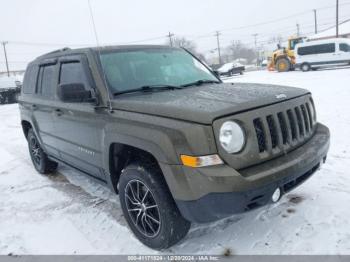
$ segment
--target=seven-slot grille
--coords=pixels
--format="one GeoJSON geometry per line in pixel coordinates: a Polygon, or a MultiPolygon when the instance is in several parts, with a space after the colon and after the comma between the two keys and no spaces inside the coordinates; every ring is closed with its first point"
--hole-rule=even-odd
{"type": "Polygon", "coordinates": [[[279,112],[262,117],[254,118],[253,123],[257,137],[258,149],[260,154],[273,154],[277,152],[302,143],[312,135],[314,130],[314,121],[312,112],[315,112],[312,102],[310,100],[307,102],[284,111],[279,112]]]}

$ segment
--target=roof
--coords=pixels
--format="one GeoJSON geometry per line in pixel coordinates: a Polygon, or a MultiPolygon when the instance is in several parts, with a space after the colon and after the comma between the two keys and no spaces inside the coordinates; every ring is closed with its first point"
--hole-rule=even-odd
{"type": "Polygon", "coordinates": [[[161,48],[172,48],[176,49],[178,48],[168,46],[166,45],[117,45],[113,46],[107,46],[95,47],[91,47],[72,49],[68,47],[67,47],[50,52],[42,55],[36,58],[35,60],[41,60],[46,59],[55,58],[59,56],[66,55],[74,54],[85,53],[93,51],[97,52],[99,51],[103,52],[103,51],[124,50],[135,50],[140,49],[161,48]]]}
{"type": "MultiPolygon", "coordinates": [[[[335,37],[336,37],[336,27],[333,27],[316,34],[309,37],[307,38],[311,40],[316,39],[330,38],[335,37]]],[[[339,36],[346,36],[350,37],[350,19],[346,21],[339,24],[339,36]]]]}

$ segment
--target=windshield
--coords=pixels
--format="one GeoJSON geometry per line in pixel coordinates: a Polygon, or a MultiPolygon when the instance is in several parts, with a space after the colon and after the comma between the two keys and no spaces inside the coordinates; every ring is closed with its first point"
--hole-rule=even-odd
{"type": "Polygon", "coordinates": [[[144,49],[120,50],[114,50],[105,52],[101,52],[100,57],[101,63],[109,86],[113,93],[123,92],[144,86],[168,85],[175,86],[179,86],[200,80],[204,80],[219,81],[206,67],[184,50],[172,48],[142,48],[144,49]]]}

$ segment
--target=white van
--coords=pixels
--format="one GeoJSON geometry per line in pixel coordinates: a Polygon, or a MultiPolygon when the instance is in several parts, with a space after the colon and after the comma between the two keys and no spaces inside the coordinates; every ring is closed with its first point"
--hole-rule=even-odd
{"type": "Polygon", "coordinates": [[[300,69],[305,72],[311,69],[317,69],[324,66],[330,66],[344,64],[350,64],[350,39],[344,38],[336,38],[334,39],[320,40],[301,43],[296,45],[295,49],[296,67],[300,69]]]}

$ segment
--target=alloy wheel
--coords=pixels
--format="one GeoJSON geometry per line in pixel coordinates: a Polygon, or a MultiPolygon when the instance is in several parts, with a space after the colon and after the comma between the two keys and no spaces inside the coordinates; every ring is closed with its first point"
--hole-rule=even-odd
{"type": "Polygon", "coordinates": [[[31,137],[30,140],[30,148],[34,161],[37,165],[40,165],[41,159],[41,149],[39,144],[36,138],[35,137],[31,137]]]}
{"type": "Polygon", "coordinates": [[[138,231],[147,237],[155,237],[159,233],[161,226],[161,221],[160,217],[159,208],[154,198],[152,193],[148,187],[144,183],[139,180],[130,180],[126,186],[125,191],[125,201],[128,213],[133,223],[136,227],[138,231]]]}

